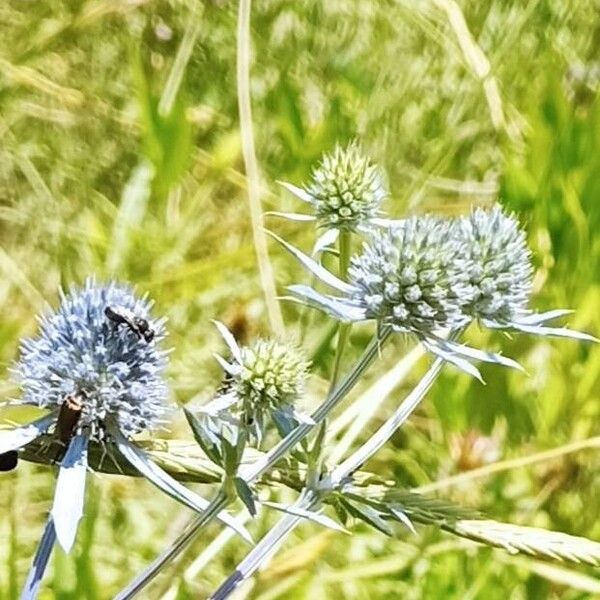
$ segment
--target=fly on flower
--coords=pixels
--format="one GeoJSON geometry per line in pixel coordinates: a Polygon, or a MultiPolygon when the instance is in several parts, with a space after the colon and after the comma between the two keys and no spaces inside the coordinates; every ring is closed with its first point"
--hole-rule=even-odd
{"type": "Polygon", "coordinates": [[[343,322],[374,320],[380,328],[389,327],[395,331],[414,334],[428,350],[481,380],[480,372],[470,361],[485,361],[520,369],[518,363],[504,356],[468,347],[452,340],[475,318],[489,328],[518,330],[526,332],[595,341],[592,336],[564,328],[544,327],[542,323],[568,313],[563,309],[535,315],[528,308],[532,267],[524,236],[515,219],[497,208],[491,211],[475,210],[472,215],[456,221],[426,216],[410,218],[374,233],[371,240],[364,243],[362,252],[351,259],[348,282],[341,280],[311,258],[278,237],[273,236],[322,282],[340,293],[336,296],[322,293],[306,285],[293,285],[288,288],[295,299],[319,309],[343,322]]]}
{"type": "Polygon", "coordinates": [[[143,338],[149,344],[154,338],[155,334],[154,330],[150,327],[148,320],[136,315],[122,306],[106,306],[104,312],[107,318],[117,325],[123,324],[127,326],[129,330],[139,338],[143,338]]]}
{"type": "Polygon", "coordinates": [[[368,231],[375,226],[390,223],[379,216],[381,204],[388,194],[385,172],[364,155],[358,143],[354,141],[345,147],[337,146],[332,153],[325,155],[312,173],[310,182],[301,188],[286,182],[279,183],[311,208],[311,214],[272,212],[267,214],[278,216],[297,221],[314,221],[324,232],[318,239],[313,250],[313,255],[323,251],[336,241],[341,231],[368,231]]]}
{"type": "MultiPolygon", "coordinates": [[[[31,424],[0,432],[0,454],[12,453],[43,434],[48,434],[67,446],[59,470],[52,509],[22,595],[23,599],[35,598],[55,541],[67,552],[71,549],[83,510],[89,444],[101,444],[110,455],[119,454],[155,486],[192,509],[202,513],[209,503],[179,483],[150,460],[132,440],[133,436],[161,425],[168,406],[168,390],[164,376],[168,353],[158,345],[145,343],[127,329],[117,328],[105,317],[106,306],[118,306],[148,322],[151,304],[146,298],[137,298],[128,287],[116,284],[100,285],[90,278],[83,287],[61,295],[61,304],[57,311],[40,318],[40,336],[22,342],[20,359],[13,369],[22,389],[22,403],[36,406],[49,412],[31,424]]],[[[247,539],[249,535],[239,523],[226,513],[220,513],[220,519],[247,539]]],[[[166,335],[163,319],[153,321],[156,341],[160,342],[166,335]]]]}

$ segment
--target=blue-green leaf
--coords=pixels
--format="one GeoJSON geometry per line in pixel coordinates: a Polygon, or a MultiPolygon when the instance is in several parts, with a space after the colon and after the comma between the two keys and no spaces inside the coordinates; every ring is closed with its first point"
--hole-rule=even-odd
{"type": "Polygon", "coordinates": [[[245,480],[240,477],[235,477],[233,481],[238,495],[248,510],[251,516],[255,517],[257,513],[253,492],[252,491],[245,480]]]}

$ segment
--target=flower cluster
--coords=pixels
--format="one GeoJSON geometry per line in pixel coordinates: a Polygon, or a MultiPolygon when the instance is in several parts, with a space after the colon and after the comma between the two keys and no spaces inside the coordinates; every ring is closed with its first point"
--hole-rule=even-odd
{"type": "Polygon", "coordinates": [[[355,288],[351,298],[356,305],[364,307],[366,316],[391,325],[397,331],[427,332],[464,325],[472,318],[489,320],[499,325],[509,327],[528,313],[527,306],[531,291],[532,265],[524,234],[514,217],[504,214],[498,206],[488,212],[477,207],[469,216],[454,220],[426,216],[410,218],[383,232],[364,248],[362,254],[353,258],[349,273],[351,283],[355,288]]]}
{"type": "Polygon", "coordinates": [[[342,281],[297,249],[280,240],[320,280],[341,292],[341,296],[331,296],[304,285],[294,285],[289,288],[295,297],[343,321],[349,322],[374,319],[380,326],[388,326],[396,331],[413,333],[433,352],[479,378],[479,372],[467,361],[484,360],[515,367],[516,363],[504,357],[466,347],[444,339],[444,331],[457,331],[474,319],[491,328],[518,330],[531,333],[592,340],[591,336],[566,329],[543,326],[544,322],[565,314],[570,311],[557,310],[541,314],[532,313],[528,307],[531,290],[532,269],[531,260],[525,237],[514,216],[505,214],[498,206],[488,211],[477,207],[470,215],[456,219],[445,219],[428,216],[410,218],[374,233],[371,240],[364,243],[362,252],[352,258],[348,282],[342,281]]]}
{"type": "Polygon", "coordinates": [[[166,364],[166,352],[156,345],[165,337],[164,321],[150,319],[151,303],[145,298],[137,298],[129,288],[113,283],[99,287],[91,278],[83,288],[64,295],[58,311],[41,318],[41,336],[23,341],[21,348],[21,357],[14,370],[22,388],[24,402],[48,409],[60,407],[69,395],[77,394],[81,401],[81,413],[78,423],[78,430],[88,429],[92,440],[102,441],[106,434],[106,418],[112,415],[121,431],[128,437],[158,425],[167,407],[166,403],[168,392],[163,375],[166,364]],[[155,334],[150,344],[124,323],[118,324],[108,318],[105,313],[107,307],[113,307],[135,318],[144,320],[155,334]]]}

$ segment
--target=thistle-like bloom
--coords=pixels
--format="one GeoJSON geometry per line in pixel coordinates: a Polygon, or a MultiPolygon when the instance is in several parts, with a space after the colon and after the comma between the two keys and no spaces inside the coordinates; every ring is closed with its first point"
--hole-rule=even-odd
{"type": "Polygon", "coordinates": [[[527,308],[531,286],[531,262],[524,236],[514,217],[505,215],[498,207],[490,211],[475,210],[471,216],[454,221],[424,216],[394,222],[394,226],[374,233],[371,241],[364,244],[362,253],[352,258],[348,282],[342,281],[311,258],[273,235],[321,281],[340,292],[339,296],[324,294],[304,285],[293,285],[288,288],[295,298],[345,322],[375,320],[379,327],[390,327],[395,331],[412,333],[433,353],[480,379],[480,373],[469,361],[479,360],[520,368],[519,364],[506,357],[461,345],[450,339],[443,339],[449,334],[452,339],[475,318],[489,328],[513,329],[537,334],[596,341],[592,336],[567,329],[542,326],[544,322],[569,313],[565,310],[555,310],[540,314],[533,313],[527,308]]]}
{"type": "Polygon", "coordinates": [[[167,355],[158,345],[165,336],[164,320],[152,320],[150,316],[151,303],[145,298],[136,298],[129,288],[113,284],[98,286],[89,279],[84,288],[62,296],[61,306],[55,313],[44,316],[40,321],[41,335],[36,338],[23,341],[21,345],[21,357],[14,370],[23,392],[22,402],[46,409],[60,409],[68,395],[81,395],[81,412],[73,434],[88,433],[91,440],[100,442],[106,439],[111,418],[123,434],[128,437],[158,426],[167,408],[168,389],[164,377],[167,355]],[[124,323],[118,324],[110,320],[105,313],[107,307],[118,308],[150,324],[154,334],[154,340],[149,344],[124,323]]]}
{"type": "Polygon", "coordinates": [[[201,411],[207,414],[233,417],[240,427],[246,429],[260,444],[267,422],[267,417],[271,417],[277,422],[295,420],[305,422],[310,419],[296,410],[295,405],[298,399],[302,396],[308,373],[309,364],[300,350],[294,346],[271,340],[258,340],[247,346],[240,347],[233,336],[222,323],[216,324],[230,351],[229,361],[216,356],[226,375],[225,382],[214,400],[202,407],[201,411]]]}
{"type": "Polygon", "coordinates": [[[465,242],[469,254],[468,267],[471,300],[462,307],[463,312],[471,318],[475,318],[488,328],[495,329],[516,330],[528,333],[572,338],[587,341],[597,341],[595,337],[565,328],[549,327],[543,324],[572,311],[559,309],[541,313],[532,312],[529,305],[532,288],[533,267],[531,261],[531,253],[527,245],[526,237],[515,216],[504,213],[498,205],[490,210],[474,209],[471,214],[456,221],[456,235],[465,242]]]}
{"type": "Polygon", "coordinates": [[[397,227],[383,231],[368,244],[364,245],[362,254],[352,257],[349,277],[354,290],[350,295],[350,302],[364,310],[365,319],[375,319],[381,324],[391,325],[396,331],[422,334],[426,335],[437,330],[458,327],[464,324],[466,319],[461,309],[465,296],[469,292],[465,243],[455,235],[450,222],[432,217],[412,218],[402,221],[397,227]]]}
{"type": "Polygon", "coordinates": [[[533,269],[531,262],[531,253],[527,245],[525,235],[515,218],[504,213],[498,206],[489,211],[478,208],[473,210],[470,216],[460,219],[456,224],[458,238],[463,240],[468,253],[468,275],[471,288],[472,300],[463,306],[463,311],[470,316],[501,326],[506,326],[529,313],[528,304],[531,293],[533,269]]]}
{"type": "Polygon", "coordinates": [[[367,222],[378,215],[381,202],[387,195],[385,177],[380,168],[364,155],[356,141],[343,148],[338,145],[331,154],[325,155],[319,165],[313,170],[311,182],[303,189],[310,198],[318,222],[321,227],[341,229],[354,231],[362,224],[367,222]]]}
{"type": "Polygon", "coordinates": [[[324,156],[312,173],[310,182],[301,188],[295,186],[289,183],[281,182],[285,188],[311,207],[311,214],[279,213],[272,213],[292,220],[315,221],[319,227],[325,230],[315,246],[314,253],[321,251],[336,240],[340,231],[361,231],[368,230],[375,224],[380,224],[385,221],[379,217],[381,203],[388,195],[387,183],[384,171],[363,153],[358,143],[354,141],[344,147],[336,146],[333,152],[324,156]]]}
{"type": "MultiPolygon", "coordinates": [[[[51,412],[30,424],[0,434],[0,454],[15,451],[46,432],[65,449],[60,465],[53,506],[22,597],[26,599],[35,597],[56,539],[67,553],[72,547],[83,510],[88,448],[90,442],[103,444],[108,454],[117,452],[144,476],[165,492],[195,510],[202,512],[208,503],[173,479],[149,459],[144,452],[130,441],[131,436],[159,425],[167,408],[168,389],[163,375],[168,355],[158,345],[165,335],[164,319],[153,320],[150,315],[151,303],[145,298],[138,299],[129,288],[113,283],[101,287],[89,278],[84,287],[61,296],[61,305],[57,311],[40,319],[40,335],[21,344],[21,357],[14,370],[23,391],[22,403],[38,406],[51,412]]],[[[245,535],[245,530],[224,513],[221,519],[245,535]]]]}

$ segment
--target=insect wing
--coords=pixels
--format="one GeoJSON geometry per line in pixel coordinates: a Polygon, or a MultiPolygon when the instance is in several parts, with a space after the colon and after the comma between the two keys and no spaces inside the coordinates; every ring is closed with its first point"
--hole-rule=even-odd
{"type": "Polygon", "coordinates": [[[126,324],[131,327],[133,327],[133,320],[134,316],[131,312],[126,309],[122,307],[106,306],[104,312],[106,317],[112,321],[118,324],[126,324]]]}

